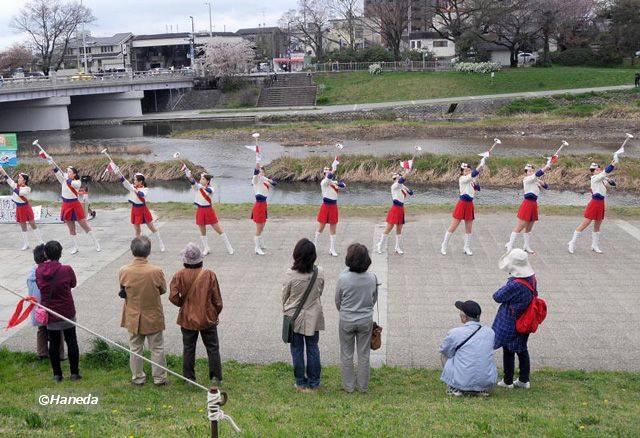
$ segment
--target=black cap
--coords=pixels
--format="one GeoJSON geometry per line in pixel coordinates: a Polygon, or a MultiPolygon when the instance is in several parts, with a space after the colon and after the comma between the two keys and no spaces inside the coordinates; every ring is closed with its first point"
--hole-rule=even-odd
{"type": "Polygon", "coordinates": [[[460,310],[466,315],[471,318],[475,318],[476,319],[480,317],[481,313],[481,307],[477,302],[470,300],[466,301],[455,301],[455,307],[460,310]]]}

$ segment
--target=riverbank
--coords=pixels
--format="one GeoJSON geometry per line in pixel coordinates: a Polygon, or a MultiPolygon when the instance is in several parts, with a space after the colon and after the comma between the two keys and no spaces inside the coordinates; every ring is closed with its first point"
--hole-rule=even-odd
{"type": "MultiPolygon", "coordinates": [[[[489,398],[455,398],[446,395],[444,385],[439,379],[440,371],[391,367],[372,370],[371,382],[368,394],[347,394],[340,390],[340,372],[337,366],[324,366],[322,372],[322,389],[310,394],[296,393],[292,386],[293,372],[290,364],[251,365],[232,361],[224,363],[224,389],[229,395],[229,403],[222,409],[234,418],[246,436],[358,436],[382,434],[389,436],[420,436],[429,431],[432,436],[471,435],[483,434],[545,436],[551,435],[632,436],[640,433],[638,404],[631,395],[640,392],[639,373],[540,370],[534,372],[532,390],[506,390],[497,388],[489,398]]],[[[37,362],[34,354],[0,351],[0,378],[7,396],[0,398],[0,429],[6,435],[17,436],[39,434],[46,436],[157,436],[164,435],[207,436],[210,432],[206,411],[206,394],[180,382],[161,388],[148,384],[142,388],[131,388],[127,355],[111,348],[82,356],[80,361],[83,380],[54,384],[50,379],[50,365],[46,362],[37,362]],[[97,396],[97,404],[85,406],[40,406],[37,397],[43,395],[97,396]]],[[[196,373],[202,384],[207,373],[205,359],[196,361],[196,373]]],[[[167,356],[167,365],[176,371],[180,369],[181,357],[167,356]]],[[[221,435],[232,434],[228,422],[220,425],[221,435]]]]}
{"type": "MultiPolygon", "coordinates": [[[[367,155],[341,155],[338,178],[348,183],[391,183],[391,174],[400,170],[400,161],[410,159],[410,154],[379,157],[367,155]]],[[[445,185],[455,184],[459,176],[459,167],[461,162],[470,163],[473,167],[481,159],[475,155],[423,154],[414,159],[414,169],[408,178],[407,185],[416,184],[445,185]]],[[[592,161],[604,166],[611,162],[611,156],[599,154],[586,155],[561,155],[558,164],[545,175],[544,179],[553,189],[574,189],[578,187],[588,187],[588,167],[592,161]]],[[[509,157],[495,156],[487,160],[487,166],[478,179],[479,184],[494,188],[513,187],[521,187],[525,163],[530,163],[542,167],[546,161],[539,157],[509,157]]],[[[322,177],[322,168],[332,162],[333,157],[312,156],[304,158],[281,157],[268,164],[267,171],[270,176],[278,181],[299,182],[321,181],[322,177]]],[[[640,159],[624,157],[613,176],[618,184],[618,190],[640,192],[640,159]]]]}
{"type": "MultiPolygon", "coordinates": [[[[181,162],[176,160],[155,162],[150,162],[139,159],[118,159],[113,157],[123,174],[129,179],[137,172],[144,174],[148,180],[165,181],[172,181],[184,178],[184,174],[181,170],[181,162]]],[[[64,155],[61,159],[56,159],[57,164],[64,169],[68,166],[73,166],[77,168],[81,176],[89,176],[93,182],[118,182],[118,177],[112,173],[105,171],[109,161],[105,156],[76,158],[75,154],[64,155]]],[[[15,172],[24,172],[30,175],[30,184],[58,183],[49,165],[40,160],[37,162],[23,162],[12,170],[8,170],[9,175],[15,172]]],[[[195,174],[205,169],[186,160],[187,165],[195,174]]]]}

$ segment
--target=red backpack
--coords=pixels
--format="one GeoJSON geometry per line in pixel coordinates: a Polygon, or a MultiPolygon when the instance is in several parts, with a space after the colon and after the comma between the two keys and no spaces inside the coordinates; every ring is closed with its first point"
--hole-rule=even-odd
{"type": "Polygon", "coordinates": [[[539,298],[536,290],[525,280],[521,278],[516,278],[515,281],[526,286],[534,295],[531,302],[527,308],[516,321],[516,331],[519,333],[527,334],[536,332],[539,325],[543,322],[547,315],[547,304],[543,299],[539,298]]]}

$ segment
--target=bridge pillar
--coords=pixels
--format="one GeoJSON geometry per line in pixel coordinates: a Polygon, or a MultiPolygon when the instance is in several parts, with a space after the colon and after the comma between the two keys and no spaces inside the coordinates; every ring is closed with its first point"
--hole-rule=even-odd
{"type": "Polygon", "coordinates": [[[124,118],[138,116],[142,115],[141,101],[144,96],[144,91],[134,91],[130,92],[126,92],[72,96],[69,108],[69,120],[105,119],[124,118]]]}
{"type": "Polygon", "coordinates": [[[69,129],[69,121],[67,107],[70,103],[70,97],[53,97],[47,98],[28,100],[24,101],[4,102],[0,106],[0,132],[40,131],[45,130],[65,130],[69,129]]]}

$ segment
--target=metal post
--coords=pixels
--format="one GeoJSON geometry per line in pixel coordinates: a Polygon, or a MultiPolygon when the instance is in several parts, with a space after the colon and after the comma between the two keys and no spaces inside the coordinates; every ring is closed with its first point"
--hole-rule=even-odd
{"type": "Polygon", "coordinates": [[[209,18],[209,33],[210,39],[213,35],[212,34],[212,6],[211,2],[205,2],[205,6],[206,4],[208,6],[209,18]]]}
{"type": "MultiPolygon", "coordinates": [[[[86,42],[85,27],[84,22],[83,20],[82,29],[83,50],[84,52],[84,74],[87,74],[87,53],[86,42]]],[[[82,8],[82,0],[80,1],[80,5],[82,8]]]]}
{"type": "Polygon", "coordinates": [[[190,41],[190,53],[191,67],[194,68],[195,60],[195,46],[194,48],[195,40],[194,20],[193,16],[190,16],[191,21],[191,25],[192,31],[190,41]]]}

